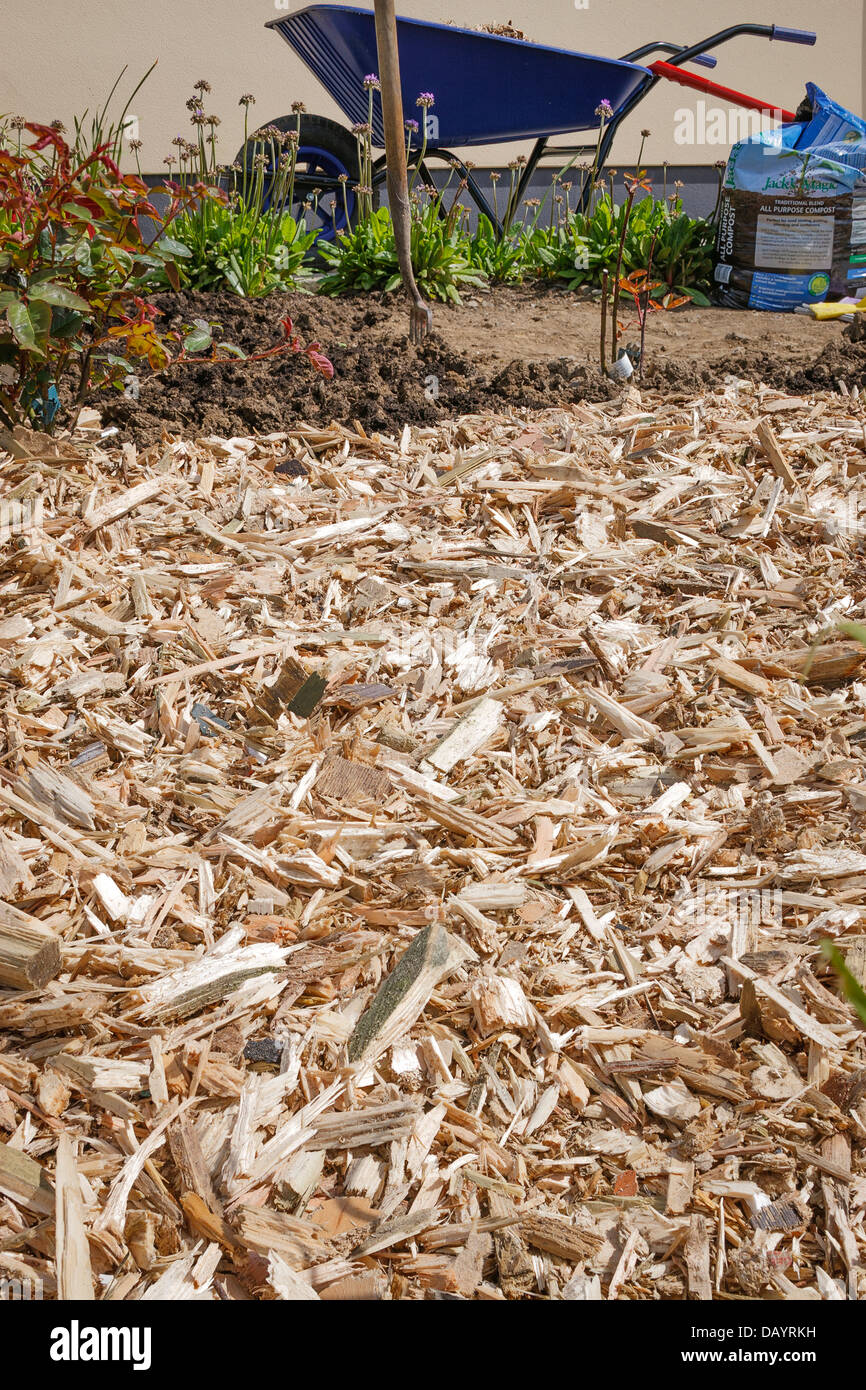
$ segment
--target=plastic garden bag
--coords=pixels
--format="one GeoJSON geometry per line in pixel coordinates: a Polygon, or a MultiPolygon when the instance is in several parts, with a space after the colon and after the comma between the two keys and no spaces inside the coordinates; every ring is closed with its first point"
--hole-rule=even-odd
{"type": "Polygon", "coordinates": [[[718,299],[729,307],[790,311],[801,305],[820,302],[830,294],[850,294],[866,273],[861,257],[866,247],[866,174],[866,124],[830,100],[811,83],[807,88],[811,118],[759,134],[734,146],[727,164],[721,199],[715,273],[718,299]]]}

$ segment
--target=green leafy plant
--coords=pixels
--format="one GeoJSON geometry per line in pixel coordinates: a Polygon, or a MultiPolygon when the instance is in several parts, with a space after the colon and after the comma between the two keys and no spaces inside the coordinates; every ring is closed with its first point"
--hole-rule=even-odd
{"type": "MultiPolygon", "coordinates": [[[[8,425],[29,417],[50,429],[60,409],[59,384],[74,370],[79,376],[73,399],[82,403],[91,387],[122,379],[138,357],[160,365],[172,355],[156,331],[141,332],[140,291],[146,276],[173,259],[169,249],[144,243],[141,218],[160,219],[140,178],[122,174],[106,149],[98,147],[79,159],[58,128],[13,119],[0,133],[0,352],[0,417],[8,425]]],[[[171,221],[188,197],[203,196],[199,191],[169,190],[171,221]]]]}
{"type": "Polygon", "coordinates": [[[626,262],[629,270],[646,269],[649,246],[653,245],[653,267],[663,283],[654,295],[659,299],[669,292],[685,297],[696,305],[707,307],[710,303],[707,293],[711,283],[715,234],[713,223],[702,218],[693,218],[682,212],[681,200],[677,194],[674,201],[645,199],[634,208],[626,240],[626,262]]]}
{"type": "MultiPolygon", "coordinates": [[[[203,291],[227,288],[242,297],[257,298],[278,291],[295,289],[304,277],[304,259],[316,240],[316,233],[308,233],[289,212],[262,215],[255,207],[248,206],[238,197],[229,205],[212,205],[206,218],[198,206],[182,214],[172,231],[173,250],[181,259],[178,266],[179,287],[203,291]]],[[[169,280],[163,272],[154,278],[154,284],[169,280]]]]}
{"type": "MultiPolygon", "coordinates": [[[[179,136],[173,142],[178,153],[165,162],[177,165],[180,186],[223,187],[226,198],[192,199],[175,221],[172,231],[172,246],[178,261],[178,283],[184,289],[211,291],[227,288],[240,296],[251,298],[296,288],[304,276],[304,260],[316,241],[316,233],[307,231],[303,219],[293,215],[301,103],[294,104],[298,125],[285,131],[271,125],[248,136],[247,114],[254,97],[246,95],[239,100],[245,111],[245,136],[242,161],[225,168],[219,164],[217,153],[219,117],[205,112],[203,104],[211,86],[201,79],[187,103],[195,137],[188,141],[179,136]]],[[[154,284],[168,282],[164,272],[154,277],[154,284]]]]}
{"type": "Polygon", "coordinates": [[[697,305],[708,306],[715,231],[710,222],[682,214],[681,202],[649,197],[616,206],[605,191],[589,213],[568,209],[561,223],[530,232],[531,254],[542,276],[562,281],[569,290],[583,285],[600,286],[603,269],[613,276],[622,245],[621,268],[628,272],[648,269],[650,247],[654,245],[653,264],[660,282],[653,295],[661,299],[668,291],[685,297],[697,305]]]}
{"type": "MultiPolygon", "coordinates": [[[[440,216],[440,194],[436,193],[422,208],[414,201],[411,234],[412,261],[419,290],[427,298],[460,304],[460,289],[483,287],[487,280],[472,261],[470,241],[458,215],[440,216]]],[[[392,223],[388,209],[376,209],[369,213],[352,228],[339,234],[334,243],[321,245],[319,251],[328,268],[318,287],[320,293],[332,296],[351,291],[380,289],[385,292],[396,290],[401,282],[392,223]]]]}
{"type": "MultiPolygon", "coordinates": [[[[327,271],[318,284],[319,293],[331,296],[353,291],[394,291],[402,284],[390,211],[373,207],[372,170],[372,125],[370,120],[355,127],[361,183],[356,188],[357,219],[352,226],[347,200],[344,204],[347,228],[337,233],[334,243],[320,243],[317,249],[327,271]]],[[[460,304],[460,289],[485,287],[488,278],[473,254],[472,240],[466,228],[467,212],[459,200],[459,187],[446,211],[445,202],[448,184],[443,189],[415,184],[426,153],[426,125],[411,182],[411,257],[417,285],[424,298],[460,304]]],[[[378,86],[378,78],[371,74],[365,80],[371,118],[373,92],[378,86]]],[[[417,104],[426,112],[435,101],[431,93],[420,93],[417,104]]],[[[412,157],[412,132],[418,123],[408,122],[407,150],[412,157]]]]}
{"type": "Polygon", "coordinates": [[[468,248],[469,259],[480,275],[492,283],[511,284],[521,284],[533,268],[531,246],[522,224],[513,224],[499,237],[492,223],[486,215],[480,213],[475,231],[472,235],[468,248]]]}
{"type": "MultiPolygon", "coordinates": [[[[191,204],[222,197],[218,191],[199,184],[164,186],[169,208],[162,218],[148,196],[148,190],[137,175],[122,175],[106,149],[99,147],[78,159],[59,129],[15,119],[0,129],[0,419],[7,428],[28,420],[50,431],[63,419],[74,416],[92,390],[111,385],[121,387],[139,363],[158,371],[188,360],[193,353],[209,347],[212,361],[245,355],[226,344],[213,344],[202,323],[185,332],[159,330],[157,309],[147,301],[145,286],[159,272],[177,283],[176,248],[169,235],[147,244],[141,229],[145,218],[164,230],[191,204]],[[68,405],[61,406],[61,387],[68,405]]],[[[281,343],[266,352],[306,352],[313,366],[327,375],[333,371],[315,343],[304,349],[288,326],[281,343]]]]}

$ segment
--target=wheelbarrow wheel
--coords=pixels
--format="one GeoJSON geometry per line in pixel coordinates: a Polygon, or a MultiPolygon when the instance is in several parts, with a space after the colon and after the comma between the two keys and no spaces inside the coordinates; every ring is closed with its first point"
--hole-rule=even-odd
{"type": "MultiPolygon", "coordinates": [[[[356,196],[353,190],[360,176],[357,140],[347,128],[328,118],[311,114],[301,114],[293,202],[290,211],[297,218],[303,215],[309,230],[317,232],[319,240],[331,241],[348,225],[354,218],[356,196]]],[[[251,169],[254,156],[262,150],[262,142],[251,137],[235,158],[241,169],[251,169]]],[[[298,116],[289,114],[265,124],[282,132],[298,130],[298,116]]],[[[274,180],[272,170],[266,167],[264,207],[270,207],[274,180]]],[[[379,205],[379,189],[373,190],[373,207],[379,205]]]]}

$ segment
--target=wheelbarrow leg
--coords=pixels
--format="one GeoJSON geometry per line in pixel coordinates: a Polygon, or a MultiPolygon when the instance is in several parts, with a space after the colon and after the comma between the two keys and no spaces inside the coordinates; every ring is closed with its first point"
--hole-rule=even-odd
{"type": "Polygon", "coordinates": [[[548,141],[546,136],[537,140],[524,168],[507,210],[505,231],[516,214],[524,195],[528,189],[533,175],[546,150],[548,141]]]}
{"type": "MultiPolygon", "coordinates": [[[[453,168],[465,182],[467,190],[479,212],[485,215],[490,221],[495,230],[497,236],[501,236],[503,231],[501,223],[471,171],[459,157],[449,150],[442,148],[434,151],[435,155],[453,168]]],[[[432,176],[422,173],[422,177],[427,177],[432,184],[432,176]]]]}
{"type": "Polygon", "coordinates": [[[386,155],[387,184],[398,262],[404,287],[410,300],[410,339],[417,343],[428,333],[432,325],[432,312],[421,296],[415,280],[411,258],[411,221],[408,188],[406,154],[399,66],[398,44],[394,0],[374,0],[376,30],[386,155]]]}

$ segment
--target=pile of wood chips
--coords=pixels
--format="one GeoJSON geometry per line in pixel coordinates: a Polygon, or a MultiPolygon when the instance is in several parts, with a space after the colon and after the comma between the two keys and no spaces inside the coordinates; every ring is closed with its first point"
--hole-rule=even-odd
{"type": "Polygon", "coordinates": [[[866,612],[866,409],[855,395],[791,399],[733,379],[695,400],[628,393],[618,403],[517,416],[474,416],[390,438],[337,427],[134,448],[88,417],[72,440],[6,433],[0,468],[0,1278],[38,1284],[46,1298],[848,1299],[863,1296],[866,1106],[863,1030],[820,950],[835,938],[858,979],[866,978],[866,650],[837,626],[866,612]]]}

